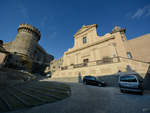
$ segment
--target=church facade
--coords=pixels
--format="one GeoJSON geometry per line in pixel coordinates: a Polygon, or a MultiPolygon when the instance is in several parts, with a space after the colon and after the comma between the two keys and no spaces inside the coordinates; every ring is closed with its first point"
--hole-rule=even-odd
{"type": "Polygon", "coordinates": [[[103,36],[98,36],[96,31],[97,25],[95,24],[92,25],[84,26],[74,35],[74,47],[70,49],[64,53],[64,64],[62,65],[66,66],[71,65],[91,62],[105,59],[106,58],[111,58],[119,56],[126,57],[128,57],[127,52],[128,54],[128,50],[126,50],[124,41],[126,41],[125,30],[126,29],[121,29],[120,27],[116,27],[113,29],[113,33],[108,33],[103,36]]]}
{"type": "MultiPolygon", "coordinates": [[[[97,31],[98,24],[94,24],[90,25],[84,25],[75,33],[74,38],[74,45],[71,49],[70,47],[65,53],[64,51],[64,56],[61,58],[63,59],[61,65],[57,66],[58,67],[53,74],[54,79],[55,78],[66,78],[77,77],[80,72],[82,76],[89,75],[98,76],[107,75],[111,75],[116,73],[120,71],[123,72],[132,71],[143,74],[142,77],[146,76],[142,73],[146,73],[148,69],[150,60],[149,58],[150,54],[148,50],[150,47],[149,42],[150,44],[150,34],[145,35],[141,37],[129,40],[128,41],[125,34],[126,30],[117,26],[113,28],[112,32],[111,33],[107,33],[103,36],[98,36],[97,31]],[[137,48],[138,50],[135,49],[137,48]]],[[[54,64],[59,64],[54,62],[51,66],[52,67],[57,67],[53,65],[54,64]]]]}

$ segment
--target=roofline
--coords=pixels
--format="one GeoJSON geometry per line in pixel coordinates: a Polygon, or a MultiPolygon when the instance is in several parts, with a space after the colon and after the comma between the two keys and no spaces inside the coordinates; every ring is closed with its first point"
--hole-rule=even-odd
{"type": "Polygon", "coordinates": [[[99,26],[97,24],[93,24],[91,25],[84,25],[73,35],[74,39],[77,35],[79,35],[89,30],[90,28],[95,27],[97,28],[99,26]],[[78,33],[80,30],[81,29],[84,27],[87,28],[85,27],[90,27],[88,26],[92,26],[91,27],[80,33],[78,33]]]}
{"type": "Polygon", "coordinates": [[[132,38],[128,40],[126,41],[128,41],[140,38],[143,36],[148,35],[150,35],[150,33],[149,33],[136,37],[132,38]]]}

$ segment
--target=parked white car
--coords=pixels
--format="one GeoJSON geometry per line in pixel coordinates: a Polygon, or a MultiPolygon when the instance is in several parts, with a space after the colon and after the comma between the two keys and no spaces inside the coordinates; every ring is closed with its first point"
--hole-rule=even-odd
{"type": "Polygon", "coordinates": [[[120,75],[119,79],[119,83],[120,91],[123,92],[128,91],[137,92],[143,94],[143,90],[142,81],[138,79],[137,75],[135,74],[128,74],[124,75],[120,75]]]}

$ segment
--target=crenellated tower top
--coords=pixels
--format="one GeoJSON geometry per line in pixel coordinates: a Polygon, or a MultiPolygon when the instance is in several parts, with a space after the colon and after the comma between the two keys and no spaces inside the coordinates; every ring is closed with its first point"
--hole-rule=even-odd
{"type": "Polygon", "coordinates": [[[39,30],[33,26],[29,24],[20,24],[17,30],[18,30],[18,33],[22,31],[31,33],[35,34],[38,38],[38,40],[40,40],[41,34],[39,30]]]}

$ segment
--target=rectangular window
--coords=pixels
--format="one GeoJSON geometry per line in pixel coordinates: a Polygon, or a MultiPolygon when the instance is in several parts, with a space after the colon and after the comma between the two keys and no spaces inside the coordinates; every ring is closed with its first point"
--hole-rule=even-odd
{"type": "Polygon", "coordinates": [[[88,59],[83,59],[83,63],[88,63],[88,59]]]}
{"type": "Polygon", "coordinates": [[[132,57],[131,52],[127,52],[128,59],[129,57],[131,60],[132,57]]]}
{"type": "Polygon", "coordinates": [[[89,59],[83,59],[83,67],[86,66],[87,66],[89,59]]]}
{"type": "Polygon", "coordinates": [[[85,44],[87,42],[87,38],[85,37],[84,36],[82,42],[83,40],[83,44],[85,44]]]}

